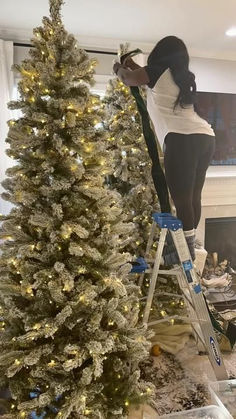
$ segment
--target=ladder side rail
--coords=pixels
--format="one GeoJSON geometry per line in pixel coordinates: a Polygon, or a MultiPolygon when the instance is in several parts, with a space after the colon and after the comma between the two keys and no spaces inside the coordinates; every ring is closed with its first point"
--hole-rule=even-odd
{"type": "Polygon", "coordinates": [[[153,298],[156,286],[157,279],[161,260],[162,255],[166,237],[167,233],[167,229],[166,228],[162,229],[161,228],[161,233],[160,235],[158,248],[157,248],[155,261],[151,278],[150,283],[147,299],[145,310],[144,312],[143,323],[147,325],[150,313],[150,312],[152,305],[153,298]]]}
{"type": "Polygon", "coordinates": [[[183,273],[190,292],[191,298],[195,307],[195,311],[201,330],[210,361],[216,376],[217,380],[223,380],[228,378],[228,375],[224,365],[223,360],[216,336],[211,321],[199,281],[199,278],[193,266],[188,246],[182,229],[171,232],[178,255],[183,269],[183,273]]]}
{"type": "MultiPolygon", "coordinates": [[[[145,254],[144,258],[147,262],[147,257],[150,253],[151,248],[154,240],[154,236],[157,229],[157,225],[156,225],[155,221],[152,222],[151,231],[148,240],[145,252],[145,254]]],[[[145,274],[145,273],[149,273],[149,270],[146,270],[145,272],[140,275],[138,284],[140,287],[142,286],[145,274]]]]}

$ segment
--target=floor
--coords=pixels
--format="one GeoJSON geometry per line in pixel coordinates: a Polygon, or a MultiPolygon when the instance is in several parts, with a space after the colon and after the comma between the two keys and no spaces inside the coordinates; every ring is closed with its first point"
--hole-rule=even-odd
{"type": "MultiPolygon", "coordinates": [[[[214,371],[213,370],[207,356],[197,354],[195,343],[191,342],[176,356],[187,372],[192,376],[202,381],[207,385],[211,381],[215,381],[214,371]]],[[[133,410],[130,412],[129,419],[155,419],[160,417],[153,409],[146,405],[137,410],[133,410]]],[[[236,376],[236,347],[234,352],[229,354],[227,353],[224,354],[224,362],[229,376],[236,376]]],[[[209,402],[210,405],[210,399],[209,402]]]]}

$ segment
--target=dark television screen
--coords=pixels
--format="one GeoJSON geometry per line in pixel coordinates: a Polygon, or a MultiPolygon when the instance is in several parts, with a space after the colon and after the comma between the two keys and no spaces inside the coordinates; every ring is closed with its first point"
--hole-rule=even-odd
{"type": "Polygon", "coordinates": [[[216,150],[211,165],[236,165],[236,94],[220,93],[198,92],[197,95],[196,109],[200,116],[201,116],[209,122],[214,130],[216,135],[216,150]]]}

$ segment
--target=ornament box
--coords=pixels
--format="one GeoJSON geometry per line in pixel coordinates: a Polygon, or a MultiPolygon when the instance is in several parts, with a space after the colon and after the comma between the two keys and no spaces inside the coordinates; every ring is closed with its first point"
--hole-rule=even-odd
{"type": "Polygon", "coordinates": [[[221,407],[221,409],[225,411],[230,413],[232,418],[236,418],[236,378],[231,380],[219,381],[215,382],[211,382],[209,385],[209,389],[211,396],[211,402],[221,407]]]}
{"type": "Polygon", "coordinates": [[[206,419],[232,419],[232,416],[225,410],[218,406],[206,406],[208,407],[204,407],[190,410],[186,411],[179,412],[168,414],[170,415],[161,416],[161,418],[172,419],[201,419],[199,418],[206,419]]]}

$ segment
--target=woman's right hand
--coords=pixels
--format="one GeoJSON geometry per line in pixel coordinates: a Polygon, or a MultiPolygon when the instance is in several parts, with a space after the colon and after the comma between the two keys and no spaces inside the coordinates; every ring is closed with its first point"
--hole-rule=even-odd
{"type": "Polygon", "coordinates": [[[127,57],[126,58],[123,63],[124,66],[128,68],[133,69],[134,66],[136,66],[136,64],[133,59],[129,56],[127,57]]]}

